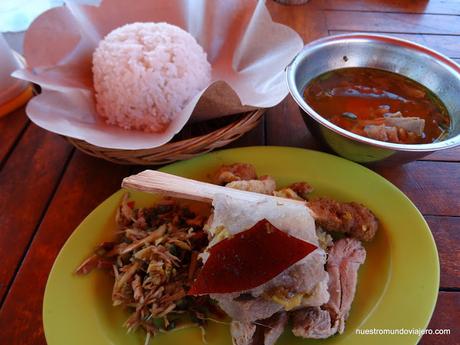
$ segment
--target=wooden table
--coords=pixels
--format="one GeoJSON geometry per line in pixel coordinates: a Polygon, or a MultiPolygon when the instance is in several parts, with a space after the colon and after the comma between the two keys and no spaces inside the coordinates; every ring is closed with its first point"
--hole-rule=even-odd
{"type": "MultiPolygon", "coordinates": [[[[45,344],[41,317],[43,293],[49,271],[58,252],[73,230],[90,211],[120,187],[121,179],[140,167],[115,165],[78,152],[61,137],[37,127],[28,120],[22,108],[0,120],[0,319],[0,344],[45,344]]],[[[460,61],[460,0],[407,1],[389,0],[312,0],[306,5],[297,7],[281,5],[268,0],[267,4],[274,20],[289,25],[302,35],[306,42],[323,36],[352,31],[383,32],[424,44],[460,61]]],[[[460,148],[431,155],[423,159],[397,168],[376,170],[383,176],[400,188],[416,205],[429,223],[438,247],[441,265],[441,286],[437,305],[429,328],[451,328],[451,335],[424,336],[420,344],[460,344],[460,148]]],[[[295,146],[318,149],[316,144],[306,129],[299,112],[292,99],[288,97],[279,105],[269,110],[262,124],[230,146],[267,145],[295,146]]]]}

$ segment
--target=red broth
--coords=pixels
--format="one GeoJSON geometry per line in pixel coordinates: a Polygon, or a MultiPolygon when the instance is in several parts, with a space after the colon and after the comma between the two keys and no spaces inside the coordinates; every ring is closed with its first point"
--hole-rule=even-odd
{"type": "Polygon", "coordinates": [[[436,95],[423,85],[399,74],[372,68],[347,68],[335,70],[322,74],[308,83],[304,91],[304,97],[308,104],[320,115],[335,124],[349,131],[378,140],[407,144],[431,143],[441,139],[450,126],[450,118],[446,108],[436,95]]]}

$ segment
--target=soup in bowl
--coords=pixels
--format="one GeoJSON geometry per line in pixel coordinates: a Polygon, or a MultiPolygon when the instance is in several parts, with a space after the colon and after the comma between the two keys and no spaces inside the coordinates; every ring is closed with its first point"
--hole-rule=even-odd
{"type": "Polygon", "coordinates": [[[310,43],[298,54],[287,68],[287,79],[291,95],[298,104],[310,131],[336,153],[351,160],[367,164],[393,164],[411,161],[435,151],[451,148],[460,145],[460,67],[451,60],[438,53],[417,44],[387,36],[363,34],[348,34],[327,37],[310,43]]]}

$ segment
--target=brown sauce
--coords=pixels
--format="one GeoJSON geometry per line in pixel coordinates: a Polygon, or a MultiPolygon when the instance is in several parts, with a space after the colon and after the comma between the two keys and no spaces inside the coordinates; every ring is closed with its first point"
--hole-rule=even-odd
{"type": "Polygon", "coordinates": [[[450,126],[450,120],[447,109],[437,96],[424,86],[408,78],[398,74],[382,70],[370,68],[346,68],[332,71],[322,74],[308,83],[304,91],[304,97],[308,104],[319,114],[331,122],[351,132],[377,140],[407,144],[431,143],[442,138],[450,126]]]}

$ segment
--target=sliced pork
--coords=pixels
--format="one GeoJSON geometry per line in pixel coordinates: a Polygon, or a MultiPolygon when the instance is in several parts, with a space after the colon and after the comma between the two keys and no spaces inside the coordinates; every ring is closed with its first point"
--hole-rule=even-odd
{"type": "Polygon", "coordinates": [[[262,324],[264,324],[264,337],[263,335],[264,340],[263,345],[274,345],[283,332],[288,322],[288,317],[286,312],[281,312],[274,315],[267,320],[262,321],[262,324]]]}
{"type": "Polygon", "coordinates": [[[346,238],[336,241],[331,249],[328,256],[327,267],[327,271],[329,275],[329,285],[328,289],[330,294],[330,298],[326,306],[334,320],[338,321],[338,329],[339,333],[343,332],[345,325],[345,321],[348,317],[355,294],[359,267],[364,263],[366,256],[366,252],[360,241],[350,238],[346,238]]]}
{"type": "Polygon", "coordinates": [[[293,331],[294,335],[306,338],[326,338],[336,333],[343,333],[356,290],[358,272],[360,265],[364,263],[366,257],[366,253],[360,241],[350,238],[343,238],[334,243],[329,253],[326,267],[329,275],[329,280],[328,289],[330,296],[329,301],[324,305],[320,307],[306,308],[295,311],[291,313],[293,324],[293,331]]]}
{"type": "Polygon", "coordinates": [[[283,332],[288,322],[288,317],[285,311],[275,314],[268,318],[263,320],[259,320],[253,323],[246,323],[238,321],[232,321],[230,328],[232,339],[234,345],[274,345],[283,332]]]}

